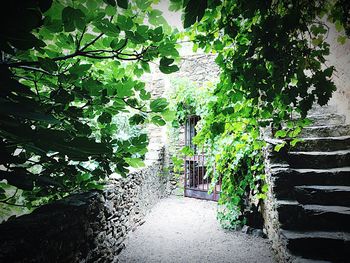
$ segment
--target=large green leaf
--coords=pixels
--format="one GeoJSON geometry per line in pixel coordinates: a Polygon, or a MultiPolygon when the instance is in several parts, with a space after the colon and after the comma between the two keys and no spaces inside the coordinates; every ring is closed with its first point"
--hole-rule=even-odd
{"type": "Polygon", "coordinates": [[[58,66],[57,65],[52,59],[48,58],[40,58],[39,56],[38,60],[40,64],[41,67],[45,70],[49,72],[53,72],[58,70],[58,66]]]}
{"type": "Polygon", "coordinates": [[[158,126],[164,126],[166,123],[162,117],[157,115],[155,116],[153,116],[151,120],[152,122],[158,126]]]}
{"type": "Polygon", "coordinates": [[[123,8],[126,9],[128,8],[128,0],[117,0],[117,4],[118,6],[123,8]]]}
{"type": "Polygon", "coordinates": [[[168,105],[168,103],[166,99],[164,98],[159,98],[154,100],[150,103],[150,107],[153,112],[161,112],[165,110],[168,105]]]}
{"type": "Polygon", "coordinates": [[[76,9],[69,6],[66,6],[62,11],[62,21],[66,32],[71,32],[75,30],[76,28],[81,30],[85,27],[86,23],[85,19],[85,15],[80,9],[76,9]]]}
{"type": "Polygon", "coordinates": [[[187,28],[194,24],[196,21],[200,21],[204,15],[206,7],[207,7],[207,0],[189,0],[187,3],[185,10],[184,24],[184,28],[187,28]]]}
{"type": "Polygon", "coordinates": [[[174,61],[174,59],[171,59],[164,57],[160,59],[160,64],[159,68],[162,73],[169,74],[178,71],[179,69],[177,65],[171,65],[174,61]]]}
{"type": "Polygon", "coordinates": [[[139,158],[126,158],[125,161],[132,167],[137,168],[144,167],[145,165],[145,163],[139,158]]]}

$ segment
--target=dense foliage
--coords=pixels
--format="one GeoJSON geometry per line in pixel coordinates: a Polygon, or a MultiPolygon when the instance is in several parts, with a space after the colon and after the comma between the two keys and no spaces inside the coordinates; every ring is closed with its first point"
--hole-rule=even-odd
{"type": "Polygon", "coordinates": [[[150,72],[150,62],[154,61],[159,64],[160,71],[166,74],[179,70],[172,62],[179,56],[175,46],[176,39],[159,11],[150,6],[157,1],[97,0],[81,0],[77,1],[63,0],[26,0],[24,1],[8,1],[2,5],[3,11],[0,20],[0,83],[1,87],[0,130],[0,166],[0,200],[1,204],[24,205],[29,207],[53,200],[73,192],[92,189],[100,189],[104,179],[112,173],[126,175],[129,166],[141,167],[147,144],[147,136],[131,127],[150,121],[158,125],[165,125],[164,117],[169,109],[166,99],[152,99],[140,77],[145,72],[150,72]],[[121,114],[127,117],[132,133],[125,137],[119,134],[123,128],[121,114]]]}
{"type": "MultiPolygon", "coordinates": [[[[222,190],[219,202],[227,207],[219,215],[228,228],[245,222],[246,197],[263,198],[267,188],[264,182],[264,171],[262,151],[265,144],[261,135],[261,128],[271,125],[275,137],[290,138],[291,146],[298,142],[297,137],[303,127],[310,122],[304,118],[314,104],[325,105],[336,88],[331,79],[335,67],[327,65],[325,57],[330,53],[329,44],[325,41],[328,31],[326,20],[334,23],[339,31],[349,33],[349,1],[321,0],[317,1],[295,0],[272,0],[268,1],[252,0],[222,1],[210,0],[206,1],[194,0],[172,0],[174,9],[183,8],[185,17],[184,22],[185,27],[189,27],[188,36],[193,41],[195,49],[201,48],[208,52],[218,52],[216,61],[221,69],[220,81],[211,95],[216,99],[207,105],[208,113],[203,116],[203,126],[196,140],[197,144],[211,145],[212,165],[216,165],[215,178],[222,177],[222,190]]],[[[343,32],[337,40],[342,43],[346,40],[343,32]]],[[[286,143],[275,146],[276,151],[280,150],[286,143]]]]}

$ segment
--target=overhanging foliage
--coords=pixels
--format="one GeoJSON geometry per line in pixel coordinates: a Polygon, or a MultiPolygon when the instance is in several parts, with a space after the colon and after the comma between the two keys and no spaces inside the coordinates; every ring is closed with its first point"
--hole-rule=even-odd
{"type": "MultiPolygon", "coordinates": [[[[350,6],[348,1],[322,0],[315,1],[297,0],[274,0],[266,1],[254,0],[222,1],[172,0],[174,9],[183,7],[185,27],[189,27],[187,36],[193,41],[195,51],[198,47],[208,52],[218,53],[216,62],[221,68],[220,81],[211,95],[216,99],[207,106],[207,113],[202,117],[203,127],[195,139],[198,144],[211,145],[211,162],[208,166],[216,165],[215,178],[222,177],[222,190],[219,202],[227,207],[219,216],[228,228],[245,222],[244,212],[248,204],[243,200],[250,196],[257,199],[265,198],[266,189],[262,151],[265,144],[261,136],[261,128],[271,125],[276,137],[291,138],[291,145],[295,145],[298,141],[297,137],[303,127],[311,122],[304,118],[314,104],[325,105],[336,88],[331,78],[335,68],[325,63],[330,51],[329,45],[325,40],[328,30],[325,20],[335,23],[341,34],[337,40],[343,44],[346,38],[344,32],[349,35],[350,6]]],[[[278,151],[287,144],[284,142],[274,148],[278,151]]]]}
{"type": "Polygon", "coordinates": [[[139,79],[144,72],[150,72],[150,62],[160,59],[160,70],[165,73],[171,73],[178,69],[173,60],[179,56],[175,46],[176,38],[159,11],[152,8],[153,1],[99,0],[85,0],[73,1],[30,0],[26,1],[7,1],[2,6],[3,13],[0,19],[0,49],[1,53],[0,76],[1,93],[0,144],[1,157],[0,162],[0,203],[30,206],[53,200],[72,192],[93,189],[100,189],[105,177],[115,172],[122,175],[127,175],[129,166],[140,166],[147,147],[147,136],[143,133],[127,139],[116,136],[120,128],[115,121],[119,113],[129,113],[131,126],[151,121],[158,125],[166,124],[161,114],[166,114],[168,110],[167,101],[163,99],[152,99],[143,82],[139,79]],[[16,204],[18,192],[8,190],[8,184],[21,189],[25,199],[16,204]]]}

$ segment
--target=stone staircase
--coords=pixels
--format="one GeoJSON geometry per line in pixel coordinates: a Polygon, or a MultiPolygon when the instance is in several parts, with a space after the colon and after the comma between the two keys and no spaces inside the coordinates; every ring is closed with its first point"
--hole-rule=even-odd
{"type": "Polygon", "coordinates": [[[320,115],[310,115],[313,122],[312,126],[304,129],[301,135],[303,141],[289,151],[282,153],[273,153],[270,158],[270,177],[272,181],[272,191],[278,216],[279,238],[283,245],[291,256],[290,261],[299,262],[350,262],[350,125],[345,125],[343,116],[327,113],[320,115]]]}

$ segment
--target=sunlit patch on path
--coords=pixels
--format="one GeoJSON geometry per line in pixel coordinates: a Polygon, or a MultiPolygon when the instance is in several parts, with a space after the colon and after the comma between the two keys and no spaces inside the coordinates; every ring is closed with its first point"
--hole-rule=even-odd
{"type": "Polygon", "coordinates": [[[126,247],[119,256],[120,262],[212,262],[257,262],[261,263],[270,262],[275,262],[267,239],[254,237],[235,231],[226,231],[221,228],[216,219],[216,203],[188,198],[176,197],[170,197],[159,202],[145,218],[145,223],[129,236],[126,242],[126,247]]]}

